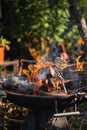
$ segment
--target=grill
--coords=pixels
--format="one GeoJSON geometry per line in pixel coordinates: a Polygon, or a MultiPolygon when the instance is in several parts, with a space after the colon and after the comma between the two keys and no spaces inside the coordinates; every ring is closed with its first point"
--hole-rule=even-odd
{"type": "MultiPolygon", "coordinates": [[[[7,94],[7,98],[12,102],[16,104],[24,107],[28,107],[32,109],[39,110],[37,109],[42,110],[53,110],[58,111],[56,110],[60,111],[63,110],[72,106],[75,106],[75,104],[79,104],[85,101],[86,101],[87,85],[86,86],[87,82],[87,78],[86,80],[87,74],[87,70],[86,72],[87,67],[86,65],[87,63],[84,63],[83,68],[83,70],[81,71],[77,71],[76,68],[76,64],[73,64],[65,68],[64,67],[63,73],[65,81],[65,85],[68,92],[68,94],[65,93],[60,91],[61,92],[55,95],[49,94],[51,93],[43,92],[43,94],[41,90],[42,95],[30,95],[24,94],[13,92],[6,90],[5,91],[7,94]]],[[[62,88],[62,83],[61,86],[62,88]]]]}
{"type": "Polygon", "coordinates": [[[12,102],[16,104],[24,107],[28,107],[32,109],[43,110],[50,110],[48,109],[52,110],[56,110],[58,107],[58,111],[59,110],[65,109],[64,108],[69,106],[69,103],[71,106],[73,102],[74,104],[74,98],[77,96],[74,94],[70,95],[66,95],[50,96],[41,96],[27,95],[16,93],[8,91],[6,91],[7,95],[7,98],[12,102]]]}

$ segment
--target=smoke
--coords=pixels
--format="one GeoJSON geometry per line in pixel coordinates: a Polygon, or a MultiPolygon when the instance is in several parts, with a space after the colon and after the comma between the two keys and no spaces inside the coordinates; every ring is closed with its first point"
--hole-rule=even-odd
{"type": "Polygon", "coordinates": [[[14,92],[25,93],[29,92],[29,93],[33,92],[35,86],[33,86],[35,85],[31,83],[33,82],[28,82],[28,81],[26,78],[25,80],[20,76],[16,77],[9,78],[5,80],[3,85],[4,87],[4,89],[14,91],[14,92]]]}

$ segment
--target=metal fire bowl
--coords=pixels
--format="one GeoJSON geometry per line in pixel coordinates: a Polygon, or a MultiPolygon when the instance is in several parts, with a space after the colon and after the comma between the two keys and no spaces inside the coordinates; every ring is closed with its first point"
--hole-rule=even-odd
{"type": "Polygon", "coordinates": [[[44,110],[52,110],[56,111],[58,108],[59,112],[61,110],[65,110],[63,109],[68,108],[75,105],[75,98],[77,98],[77,102],[76,103],[78,104],[84,102],[86,99],[82,93],[83,93],[87,90],[86,89],[82,89],[80,93],[78,95],[78,92],[75,92],[72,90],[76,90],[80,87],[86,86],[87,84],[87,63],[84,63],[83,68],[83,70],[81,71],[77,71],[76,68],[76,64],[69,65],[69,66],[63,69],[63,73],[65,81],[65,85],[69,93],[70,94],[63,94],[61,93],[55,96],[54,95],[49,96],[37,95],[29,95],[17,93],[9,91],[5,91],[7,95],[8,100],[18,105],[23,107],[27,107],[31,109],[44,110]]]}
{"type": "Polygon", "coordinates": [[[11,102],[12,102],[17,105],[24,107],[27,107],[31,109],[40,110],[52,110],[54,111],[58,109],[59,110],[63,110],[69,106],[69,104],[71,104],[74,100],[74,99],[76,96],[76,94],[70,94],[72,95],[64,94],[62,95],[60,94],[56,96],[44,96],[40,95],[42,96],[38,95],[28,95],[16,93],[9,91],[5,91],[7,95],[7,99],[11,102]]]}

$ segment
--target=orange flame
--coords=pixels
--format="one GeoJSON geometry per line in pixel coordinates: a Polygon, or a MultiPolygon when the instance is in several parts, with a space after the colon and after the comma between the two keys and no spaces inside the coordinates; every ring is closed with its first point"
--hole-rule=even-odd
{"type": "Polygon", "coordinates": [[[34,59],[38,61],[39,59],[40,61],[41,57],[40,52],[35,50],[36,49],[30,49],[30,52],[34,59]]]}
{"type": "Polygon", "coordinates": [[[32,82],[35,86],[34,90],[33,91],[33,95],[37,95],[36,94],[40,87],[42,87],[47,86],[46,90],[48,91],[46,92],[51,92],[55,90],[60,90],[59,83],[60,85],[60,79],[58,80],[59,79],[55,79],[55,77],[52,77],[53,83],[52,81],[50,85],[49,80],[46,76],[46,79],[42,80],[41,78],[40,80],[40,76],[38,72],[40,71],[40,69],[47,67],[51,67],[55,64],[53,62],[45,61],[40,61],[38,62],[37,63],[33,65],[34,64],[29,64],[27,69],[24,69],[23,66],[23,62],[20,63],[22,63],[20,67],[20,71],[19,74],[23,73],[24,74],[27,76],[27,80],[30,82],[32,82]]]}
{"type": "Polygon", "coordinates": [[[84,41],[82,37],[80,37],[77,42],[77,44],[81,44],[84,45],[84,41]]]}
{"type": "Polygon", "coordinates": [[[83,69],[83,62],[81,62],[79,61],[81,57],[82,56],[78,56],[76,59],[76,67],[78,71],[84,70],[83,69]]]}
{"type": "Polygon", "coordinates": [[[46,62],[40,61],[42,62],[39,62],[35,65],[33,70],[32,71],[31,76],[30,74],[30,79],[35,78],[36,78],[37,74],[40,69],[46,67],[54,65],[53,64],[53,62],[44,61],[46,62]]]}
{"type": "Polygon", "coordinates": [[[2,100],[0,98],[0,108],[2,105],[2,100]]]}

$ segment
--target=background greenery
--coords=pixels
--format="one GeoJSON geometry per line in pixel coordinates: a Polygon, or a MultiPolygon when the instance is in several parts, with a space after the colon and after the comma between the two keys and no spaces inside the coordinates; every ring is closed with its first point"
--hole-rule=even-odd
{"type": "MultiPolygon", "coordinates": [[[[65,44],[65,45],[68,51],[71,49],[71,54],[74,53],[78,53],[78,51],[76,43],[79,37],[79,34],[76,23],[74,22],[73,21],[72,17],[69,10],[69,5],[70,7],[68,0],[43,0],[24,0],[26,1],[20,0],[4,0],[1,1],[2,7],[2,16],[0,24],[0,35],[5,37],[9,40],[11,41],[11,50],[9,53],[11,59],[18,58],[22,57],[22,52],[24,48],[27,48],[28,51],[31,48],[35,48],[41,52],[42,54],[45,53],[46,53],[46,47],[49,47],[53,42],[51,41],[55,40],[59,46],[61,44],[65,44]],[[17,53],[18,51],[17,55],[11,53],[16,49],[17,53]],[[20,54],[19,52],[20,49],[20,54]],[[19,47],[19,51],[18,49],[19,47]]],[[[79,6],[82,12],[83,17],[87,20],[87,6],[86,8],[87,3],[86,0],[80,0],[76,2],[78,2],[78,6],[79,6]]]]}

